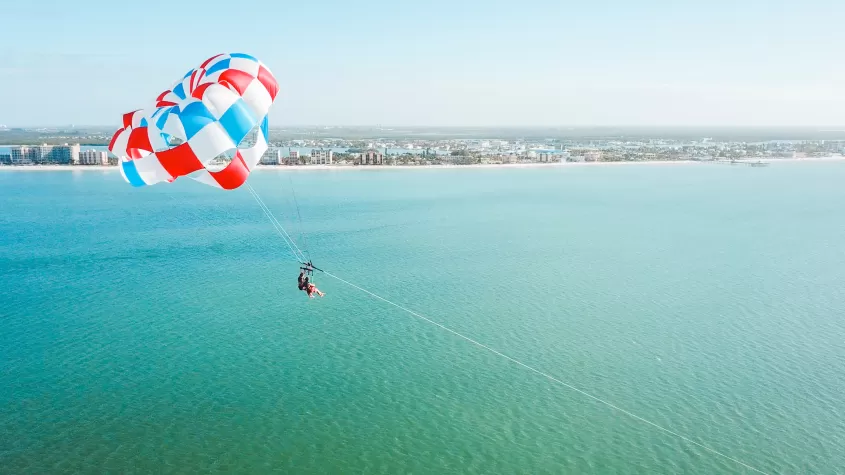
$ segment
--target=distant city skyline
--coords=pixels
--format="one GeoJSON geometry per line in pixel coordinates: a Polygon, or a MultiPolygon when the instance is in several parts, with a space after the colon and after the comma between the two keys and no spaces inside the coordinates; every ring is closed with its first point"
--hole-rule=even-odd
{"type": "Polygon", "coordinates": [[[118,124],[121,115],[147,102],[204,59],[219,52],[242,51],[256,55],[272,69],[280,84],[282,94],[270,114],[272,127],[303,125],[394,126],[738,126],[837,126],[845,123],[845,63],[838,60],[845,45],[845,32],[838,23],[845,15],[845,4],[819,0],[781,2],[716,0],[695,5],[680,5],[660,0],[629,2],[618,0],[577,4],[560,0],[432,2],[409,5],[384,1],[351,4],[334,0],[286,5],[262,0],[242,5],[210,0],[201,7],[158,0],[124,3],[87,0],[72,3],[48,0],[4,5],[0,36],[0,122],[10,127],[118,124]]]}

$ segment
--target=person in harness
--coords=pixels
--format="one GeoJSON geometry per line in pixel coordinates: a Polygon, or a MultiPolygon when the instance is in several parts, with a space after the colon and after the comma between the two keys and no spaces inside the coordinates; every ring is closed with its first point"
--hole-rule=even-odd
{"type": "Polygon", "coordinates": [[[301,267],[301,271],[298,280],[298,289],[306,292],[309,298],[314,298],[314,293],[316,293],[322,298],[325,294],[318,289],[310,280],[310,276],[313,272],[314,268],[310,261],[304,264],[304,267],[301,267]]]}
{"type": "Polygon", "coordinates": [[[301,269],[301,271],[298,278],[298,289],[303,291],[306,290],[307,286],[309,282],[308,281],[309,279],[306,273],[305,269],[301,269]]]}

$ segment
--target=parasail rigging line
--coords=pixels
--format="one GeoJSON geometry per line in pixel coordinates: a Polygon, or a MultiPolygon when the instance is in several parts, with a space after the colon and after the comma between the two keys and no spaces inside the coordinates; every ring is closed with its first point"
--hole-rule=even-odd
{"type": "Polygon", "coordinates": [[[275,217],[270,210],[250,184],[246,182],[246,187],[264,213],[270,221],[276,231],[288,246],[297,261],[302,264],[308,262],[303,254],[289,234],[281,224],[275,217]]]}
{"type": "Polygon", "coordinates": [[[362,292],[372,297],[397,308],[413,316],[450,333],[492,353],[516,364],[553,382],[558,384],[655,428],[665,433],[669,434],[740,465],[757,473],[766,473],[737,459],[723,453],[704,444],[695,441],[681,434],[635,414],[597,396],[591,394],[577,387],[499,351],[406,307],[391,301],[355,284],[341,278],[327,271],[322,271],[325,275],[362,292]]]}
{"type": "Polygon", "coordinates": [[[291,176],[292,175],[288,175],[291,190],[293,198],[297,213],[299,223],[300,237],[303,243],[303,247],[305,248],[305,253],[308,258],[308,262],[311,262],[311,257],[302,221],[300,210],[293,183],[291,176]]]}

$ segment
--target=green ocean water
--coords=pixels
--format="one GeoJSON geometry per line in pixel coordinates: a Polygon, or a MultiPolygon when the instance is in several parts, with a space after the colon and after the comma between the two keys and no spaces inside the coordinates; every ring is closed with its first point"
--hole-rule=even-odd
{"type": "MultiPolygon", "coordinates": [[[[325,298],[310,300],[296,289],[297,263],[245,189],[225,193],[188,180],[141,189],[130,188],[116,172],[17,172],[0,172],[0,473],[378,473],[383,474],[754,473],[748,469],[571,390],[342,283],[317,274],[325,298]]],[[[557,169],[501,169],[256,172],[249,181],[319,266],[617,406],[768,473],[845,474],[845,163],[778,163],[764,169],[715,165],[572,167],[557,169]],[[292,201],[291,185],[296,191],[303,224],[292,201]]]]}

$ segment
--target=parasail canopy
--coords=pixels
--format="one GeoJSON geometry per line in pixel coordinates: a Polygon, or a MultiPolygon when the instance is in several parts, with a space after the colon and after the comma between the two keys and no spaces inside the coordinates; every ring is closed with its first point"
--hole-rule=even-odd
{"type": "Polygon", "coordinates": [[[150,185],[184,176],[209,185],[228,190],[237,188],[243,184],[266,150],[268,138],[268,113],[278,94],[278,84],[269,69],[255,57],[240,52],[213,56],[186,74],[169,89],[160,94],[152,106],[124,114],[122,128],[116,131],[108,148],[119,160],[119,167],[125,180],[134,186],[150,185]]]}

